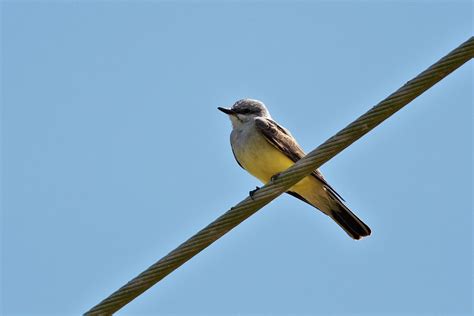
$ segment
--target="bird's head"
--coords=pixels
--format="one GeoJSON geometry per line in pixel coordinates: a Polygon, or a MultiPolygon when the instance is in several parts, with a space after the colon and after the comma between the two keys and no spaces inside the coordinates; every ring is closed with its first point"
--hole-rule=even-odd
{"type": "Polygon", "coordinates": [[[228,108],[218,107],[219,110],[223,112],[229,116],[234,127],[252,120],[256,117],[263,117],[270,118],[270,114],[265,106],[261,101],[250,99],[242,99],[234,103],[234,104],[230,109],[228,108]]]}

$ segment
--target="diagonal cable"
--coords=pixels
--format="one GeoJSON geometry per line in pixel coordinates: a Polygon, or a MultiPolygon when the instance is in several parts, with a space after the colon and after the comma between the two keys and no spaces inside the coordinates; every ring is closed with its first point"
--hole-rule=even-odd
{"type": "Polygon", "coordinates": [[[246,198],[150,267],[84,314],[86,315],[109,315],[117,311],[218,239],[288,189],[364,135],[463,64],[474,57],[474,37],[472,37],[389,96],[325,142],[278,176],[278,178],[259,189],[252,197],[246,198]]]}

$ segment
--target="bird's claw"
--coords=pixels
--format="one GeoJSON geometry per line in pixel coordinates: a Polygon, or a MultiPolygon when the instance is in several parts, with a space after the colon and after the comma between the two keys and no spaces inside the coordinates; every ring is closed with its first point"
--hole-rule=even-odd
{"type": "Polygon", "coordinates": [[[253,200],[253,195],[261,188],[257,186],[256,185],[256,189],[249,191],[249,195],[252,200],[253,200]]]}
{"type": "Polygon", "coordinates": [[[271,181],[273,182],[277,180],[277,179],[280,175],[282,173],[278,173],[276,174],[271,177],[271,181]]]}

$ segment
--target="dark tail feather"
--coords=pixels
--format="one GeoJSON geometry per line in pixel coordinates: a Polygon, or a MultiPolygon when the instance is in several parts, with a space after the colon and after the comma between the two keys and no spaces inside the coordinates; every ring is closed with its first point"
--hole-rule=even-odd
{"type": "Polygon", "coordinates": [[[334,200],[330,215],[339,226],[345,230],[348,235],[354,239],[358,240],[363,237],[370,236],[371,232],[370,228],[361,220],[346,207],[342,202],[338,200],[334,200]]]}
{"type": "MultiPolygon", "coordinates": [[[[361,220],[354,214],[350,210],[347,206],[345,206],[340,197],[335,191],[331,189],[326,191],[331,199],[331,210],[329,215],[339,226],[345,230],[348,235],[354,239],[358,240],[371,234],[371,229],[361,220]]],[[[287,191],[287,193],[305,202],[314,207],[316,207],[300,195],[295,192],[287,191]]]]}

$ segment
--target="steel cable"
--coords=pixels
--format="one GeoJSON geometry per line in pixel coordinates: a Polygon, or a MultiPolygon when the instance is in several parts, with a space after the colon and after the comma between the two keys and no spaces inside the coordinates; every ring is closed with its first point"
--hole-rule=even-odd
{"type": "Polygon", "coordinates": [[[86,315],[109,315],[117,311],[145,291],[239,224],[316,169],[399,110],[470,59],[474,57],[474,37],[472,37],[389,96],[325,142],[278,176],[278,177],[255,192],[252,197],[248,197],[239,203],[157,262],[84,314],[86,315]]]}

